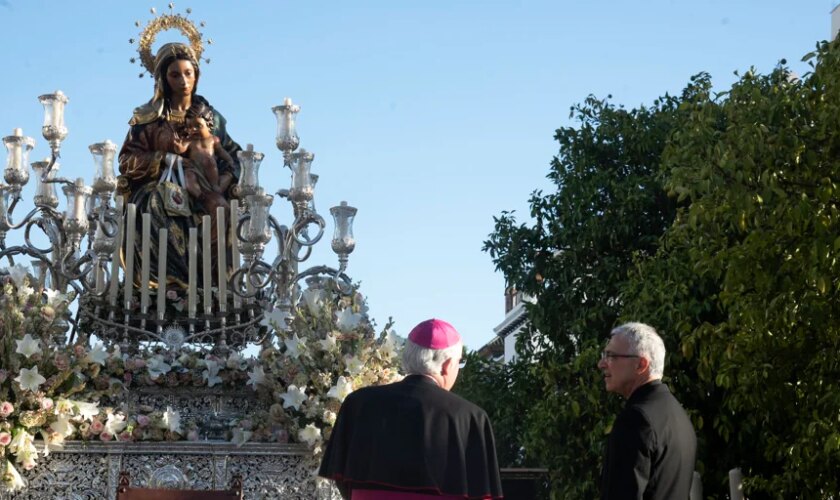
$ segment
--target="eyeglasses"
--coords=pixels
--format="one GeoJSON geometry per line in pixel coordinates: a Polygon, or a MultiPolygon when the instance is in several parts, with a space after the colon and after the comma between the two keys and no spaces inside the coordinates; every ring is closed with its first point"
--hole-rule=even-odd
{"type": "Polygon", "coordinates": [[[615,358],[639,358],[639,355],[625,354],[618,354],[608,351],[602,351],[600,357],[602,361],[612,362],[615,358]]]}

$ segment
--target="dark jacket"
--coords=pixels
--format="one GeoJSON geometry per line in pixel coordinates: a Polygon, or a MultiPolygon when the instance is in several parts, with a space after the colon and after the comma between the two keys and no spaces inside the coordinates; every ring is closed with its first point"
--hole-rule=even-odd
{"type": "Polygon", "coordinates": [[[665,384],[657,380],[637,388],[628,399],[625,407],[615,420],[608,441],[602,475],[601,491],[603,500],[629,499],[660,500],[688,500],[695,463],[696,449],[696,436],[689,417],[665,384]]]}
{"type": "Polygon", "coordinates": [[[501,485],[491,424],[486,414],[481,408],[442,388],[425,376],[409,375],[403,381],[383,386],[364,388],[350,394],[343,403],[322,460],[319,475],[335,480],[341,489],[372,489],[458,496],[464,498],[501,498],[501,485]]]}

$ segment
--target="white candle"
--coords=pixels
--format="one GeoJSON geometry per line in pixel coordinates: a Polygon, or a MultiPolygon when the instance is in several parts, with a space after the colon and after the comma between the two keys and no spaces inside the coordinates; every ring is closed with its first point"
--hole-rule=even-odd
{"type": "Polygon", "coordinates": [[[134,251],[136,227],[136,205],[131,203],[127,206],[126,235],[126,248],[125,252],[126,256],[125,269],[124,298],[125,309],[130,309],[134,278],[134,251]]]}
{"type": "MultiPolygon", "coordinates": [[[[240,268],[240,257],[238,245],[237,228],[239,220],[239,213],[238,200],[235,199],[230,201],[231,212],[230,237],[232,248],[232,267],[231,272],[234,273],[240,268]]],[[[235,309],[241,308],[241,298],[234,290],[233,297],[233,305],[235,309]]],[[[235,282],[234,287],[239,286],[235,282]]]]}
{"type": "MultiPolygon", "coordinates": [[[[59,128],[63,126],[63,122],[64,102],[56,101],[53,106],[53,113],[51,123],[53,127],[59,128]]],[[[59,92],[56,93],[59,94],[59,92]]]]}
{"type": "MultiPolygon", "coordinates": [[[[13,152],[11,160],[10,170],[14,170],[18,171],[23,169],[23,162],[22,158],[23,154],[23,143],[18,143],[12,146],[12,150],[13,152]]],[[[16,137],[23,137],[22,128],[15,128],[13,131],[13,135],[16,137]]]]}
{"type": "Polygon", "coordinates": [[[189,228],[189,255],[188,259],[189,273],[188,296],[188,310],[189,318],[191,319],[195,318],[196,314],[197,272],[197,261],[198,243],[197,228],[189,228]]]}
{"type": "Polygon", "coordinates": [[[166,260],[168,237],[168,231],[165,227],[159,230],[158,241],[158,284],[157,309],[158,319],[163,321],[165,314],[165,301],[167,280],[166,265],[166,260]]]}
{"type": "Polygon", "coordinates": [[[211,312],[212,298],[211,286],[212,282],[211,263],[212,259],[211,248],[211,218],[208,214],[202,217],[202,250],[203,272],[204,292],[203,296],[204,304],[204,311],[208,316],[211,312]]]}
{"type": "Polygon", "coordinates": [[[141,256],[141,280],[140,284],[141,294],[141,314],[147,314],[150,303],[150,261],[151,257],[150,252],[151,226],[151,214],[147,213],[142,213],[142,233],[141,256]]]}
{"type": "Polygon", "coordinates": [[[225,222],[225,214],[224,207],[217,207],[217,238],[218,260],[218,293],[220,312],[226,313],[226,298],[227,276],[226,253],[225,222]]]}
{"type": "Polygon", "coordinates": [[[120,256],[121,255],[122,243],[124,239],[124,220],[122,212],[124,201],[122,195],[116,197],[116,211],[118,227],[117,234],[115,235],[116,243],[112,257],[111,268],[111,280],[109,294],[110,304],[112,307],[116,306],[118,295],[120,256]]]}

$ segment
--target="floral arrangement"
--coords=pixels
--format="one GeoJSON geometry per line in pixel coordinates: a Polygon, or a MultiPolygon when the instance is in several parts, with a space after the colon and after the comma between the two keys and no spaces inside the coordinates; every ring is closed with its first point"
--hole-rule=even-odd
{"type": "Polygon", "coordinates": [[[263,390],[269,392],[274,403],[266,415],[238,422],[234,429],[234,442],[243,442],[248,439],[281,441],[290,435],[295,441],[307,443],[318,456],[323,441],[328,439],[341,404],[349,393],[361,387],[394,382],[402,378],[398,370],[400,342],[391,330],[390,321],[379,336],[375,335],[374,325],[369,321],[364,298],[357,292],[341,294],[333,281],[304,291],[299,306],[296,310],[289,329],[278,328],[282,318],[279,312],[267,314],[266,323],[277,331],[279,347],[264,349],[260,355],[261,367],[265,372],[254,382],[263,390]]]}
{"type": "Polygon", "coordinates": [[[277,330],[277,345],[263,348],[257,357],[246,358],[236,351],[225,358],[188,350],[173,352],[160,349],[129,357],[116,346],[108,351],[100,342],[91,347],[83,336],[70,346],[55,346],[51,338],[75,296],[32,286],[36,284],[22,265],[0,271],[0,484],[11,491],[26,486],[18,468],[29,470],[37,466],[38,456],[47,456],[51,448],[61,447],[65,440],[132,441],[199,440],[196,426],[182,423],[178,411],[140,406],[130,414],[125,407],[100,406],[101,402],[115,401],[132,388],[157,386],[176,387],[224,387],[253,390],[269,409],[252,415],[249,419],[232,422],[228,433],[232,442],[240,445],[248,441],[306,442],[317,455],[324,440],[328,438],[342,401],[352,391],[366,385],[392,382],[401,378],[397,369],[399,341],[390,330],[390,322],[378,336],[369,318],[363,297],[354,289],[344,294],[331,280],[304,291],[287,330],[280,328],[282,315],[279,310],[267,313],[263,325],[277,330]]]}

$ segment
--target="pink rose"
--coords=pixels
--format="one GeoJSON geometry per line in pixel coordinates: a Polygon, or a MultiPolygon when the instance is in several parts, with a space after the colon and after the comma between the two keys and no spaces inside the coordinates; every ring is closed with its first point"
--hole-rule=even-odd
{"type": "Polygon", "coordinates": [[[40,405],[42,409],[47,411],[51,410],[54,406],[54,401],[50,398],[46,398],[46,397],[41,400],[41,401],[40,405]]]}
{"type": "Polygon", "coordinates": [[[119,441],[133,441],[134,437],[131,432],[130,432],[126,430],[119,434],[119,441]]]}
{"type": "Polygon", "coordinates": [[[145,368],[146,364],[145,360],[139,358],[135,358],[134,363],[135,369],[140,369],[145,368]]]}
{"type": "Polygon", "coordinates": [[[50,322],[54,320],[56,315],[55,311],[52,307],[47,305],[42,307],[40,313],[41,317],[46,321],[50,322]]]}
{"type": "Polygon", "coordinates": [[[54,363],[56,367],[59,371],[64,371],[68,370],[70,366],[70,362],[69,357],[65,354],[61,353],[57,353],[54,357],[54,363]]]}
{"type": "Polygon", "coordinates": [[[86,355],[86,350],[84,346],[82,345],[75,345],[74,348],[74,354],[75,354],[77,358],[84,358],[86,355]]]}
{"type": "Polygon", "coordinates": [[[0,432],[0,446],[7,446],[11,441],[12,437],[10,433],[6,432],[0,432]]]}
{"type": "Polygon", "coordinates": [[[150,422],[150,418],[148,416],[144,415],[138,415],[136,418],[137,423],[139,427],[144,428],[148,426],[150,422]]]}
{"type": "Polygon", "coordinates": [[[107,432],[101,432],[99,436],[102,441],[109,441],[113,440],[114,436],[111,434],[107,432]]]}
{"type": "Polygon", "coordinates": [[[0,417],[4,418],[9,416],[10,415],[14,412],[14,406],[9,402],[2,402],[4,403],[0,403],[0,417]]]}
{"type": "Polygon", "coordinates": [[[99,434],[103,432],[104,426],[103,422],[97,419],[93,419],[91,423],[90,429],[92,433],[97,434],[99,434]]]}

